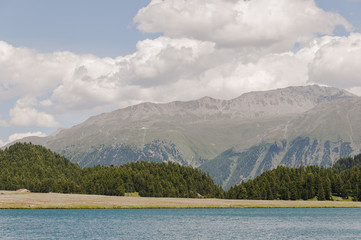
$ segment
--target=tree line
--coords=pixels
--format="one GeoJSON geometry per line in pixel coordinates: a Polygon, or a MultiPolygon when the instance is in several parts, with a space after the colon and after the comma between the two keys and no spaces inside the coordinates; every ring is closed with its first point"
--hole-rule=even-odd
{"type": "Polygon", "coordinates": [[[265,172],[256,178],[232,187],[226,194],[226,198],[237,199],[250,199],[271,200],[275,199],[288,200],[296,200],[301,199],[306,200],[310,199],[327,200],[331,200],[335,197],[340,197],[344,199],[351,199],[355,201],[361,201],[361,154],[354,157],[345,158],[337,161],[332,168],[327,168],[315,166],[301,166],[298,168],[291,168],[279,166],[275,169],[265,172]]]}

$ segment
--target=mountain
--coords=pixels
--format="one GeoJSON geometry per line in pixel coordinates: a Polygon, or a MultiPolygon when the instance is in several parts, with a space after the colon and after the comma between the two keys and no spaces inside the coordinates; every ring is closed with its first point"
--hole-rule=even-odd
{"type": "MultiPolygon", "coordinates": [[[[359,116],[351,112],[347,116],[342,112],[348,109],[347,104],[358,104],[359,98],[343,90],[315,85],[311,86],[291,87],[268,91],[247,93],[231,100],[219,100],[208,97],[193,101],[184,102],[178,101],[164,104],[144,103],[91,117],[86,121],[69,129],[63,129],[47,137],[31,137],[20,140],[43,145],[83,166],[104,165],[114,165],[141,160],[158,162],[171,161],[193,166],[208,172],[223,188],[258,175],[264,171],[280,164],[289,165],[309,164],[314,163],[328,165],[341,156],[357,152],[360,148],[357,139],[361,136],[355,124],[350,134],[350,123],[357,122],[359,116]],[[325,126],[324,120],[330,120],[325,126]],[[333,108],[339,105],[338,111],[333,108]],[[342,114],[336,117],[332,114],[342,114]],[[350,136],[355,140],[351,141],[350,136]]],[[[358,111],[355,105],[354,112],[358,111]]]]}
{"type": "Polygon", "coordinates": [[[352,97],[321,104],[291,119],[286,123],[280,125],[265,135],[261,144],[255,145],[248,149],[244,150],[243,146],[236,146],[224,152],[214,159],[203,164],[200,168],[215,177],[215,181],[221,184],[226,189],[242,181],[259,175],[263,172],[281,165],[289,167],[297,167],[303,165],[308,165],[331,166],[337,159],[357,154],[361,152],[361,128],[359,124],[361,120],[361,97],[352,97]]]}

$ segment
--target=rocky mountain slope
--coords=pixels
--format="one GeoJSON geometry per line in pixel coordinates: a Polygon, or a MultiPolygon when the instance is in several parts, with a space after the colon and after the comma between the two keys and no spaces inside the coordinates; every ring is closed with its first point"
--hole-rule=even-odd
{"type": "Polygon", "coordinates": [[[242,181],[259,175],[265,171],[274,168],[279,165],[283,165],[291,167],[296,167],[302,165],[312,165],[331,166],[337,159],[352,155],[355,155],[361,152],[361,129],[360,125],[361,117],[361,97],[359,97],[341,99],[327,103],[321,104],[281,125],[269,132],[264,138],[261,144],[255,145],[245,151],[243,146],[236,146],[224,152],[214,159],[203,164],[200,168],[214,176],[216,182],[223,185],[226,189],[242,181]]]}
{"type": "Polygon", "coordinates": [[[231,100],[219,100],[206,97],[198,100],[186,102],[174,102],[162,104],[144,103],[92,117],[86,121],[69,129],[65,129],[45,138],[31,137],[20,140],[43,145],[67,157],[83,166],[91,166],[97,164],[114,165],[141,160],[161,162],[171,161],[200,168],[209,172],[214,179],[225,187],[258,174],[277,165],[318,164],[329,165],[340,156],[351,154],[359,151],[359,140],[361,133],[355,124],[359,119],[358,111],[359,98],[343,90],[318,86],[291,87],[269,91],[247,93],[231,100]]]}

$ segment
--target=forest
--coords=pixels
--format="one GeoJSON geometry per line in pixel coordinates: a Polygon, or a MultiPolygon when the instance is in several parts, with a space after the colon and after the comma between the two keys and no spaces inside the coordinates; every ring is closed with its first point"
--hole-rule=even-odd
{"type": "Polygon", "coordinates": [[[138,192],[140,196],[146,197],[219,198],[265,200],[272,200],[276,199],[285,200],[333,200],[337,198],[361,201],[361,155],[340,159],[330,168],[314,166],[301,166],[297,168],[290,168],[283,166],[279,166],[275,169],[267,171],[255,178],[234,186],[227,191],[216,185],[210,176],[193,167],[172,163],[138,162],[115,166],[99,166],[83,168],[54,152],[41,146],[28,143],[17,143],[4,150],[0,150],[0,190],[13,190],[25,188],[33,192],[49,192],[94,194],[123,196],[127,193],[138,192]]]}
{"type": "Polygon", "coordinates": [[[265,172],[256,178],[232,187],[226,194],[226,198],[237,199],[254,199],[271,200],[275,199],[288,200],[306,200],[310,199],[325,200],[332,200],[336,197],[344,199],[351,199],[355,201],[361,201],[361,154],[354,157],[343,158],[337,161],[332,168],[328,168],[315,166],[301,166],[298,168],[291,168],[279,166],[275,169],[265,172]]]}
{"type": "Polygon", "coordinates": [[[26,188],[33,192],[45,192],[74,193],[109,195],[115,195],[122,196],[126,193],[138,192],[140,196],[149,197],[179,197],[190,198],[203,197],[222,198],[225,192],[217,185],[213,181],[209,175],[191,167],[183,166],[173,163],[138,162],[126,164],[119,166],[98,166],[86,168],[81,168],[67,159],[41,146],[28,143],[17,143],[4,150],[0,150],[0,189],[5,190],[14,190],[22,188],[26,188]]]}

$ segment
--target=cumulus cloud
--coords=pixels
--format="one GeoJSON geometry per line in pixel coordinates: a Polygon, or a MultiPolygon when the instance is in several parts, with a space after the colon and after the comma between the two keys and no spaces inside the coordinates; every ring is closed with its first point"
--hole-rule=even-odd
{"type": "Polygon", "coordinates": [[[134,19],[141,31],[151,33],[156,33],[160,32],[169,37],[176,38],[184,37],[193,38],[204,41],[213,41],[219,46],[236,47],[248,47],[253,46],[258,47],[271,47],[277,50],[283,50],[292,48],[295,43],[306,43],[318,34],[332,34],[336,26],[340,25],[349,30],[353,27],[341,16],[335,13],[327,12],[317,7],[313,0],[254,0],[250,1],[238,0],[233,1],[219,0],[153,0],[148,6],[140,10],[134,19]]]}
{"type": "Polygon", "coordinates": [[[54,127],[59,126],[59,124],[52,115],[44,112],[39,111],[33,107],[37,105],[35,98],[27,96],[18,100],[15,105],[10,111],[9,116],[10,114],[9,124],[16,126],[28,126],[33,125],[41,127],[54,127]]]}
{"type": "Polygon", "coordinates": [[[143,86],[154,86],[167,84],[181,78],[190,78],[212,65],[211,58],[215,55],[214,43],[208,42],[203,42],[184,38],[180,39],[174,39],[163,37],[161,37],[154,40],[148,40],[142,41],[137,44],[137,52],[127,59],[129,63],[125,68],[121,69],[120,76],[122,78],[122,73],[126,72],[123,76],[128,76],[132,84],[143,86]]]}
{"type": "Polygon", "coordinates": [[[361,83],[360,73],[361,51],[361,34],[357,33],[354,33],[349,36],[343,37],[337,37],[329,38],[328,43],[323,45],[317,52],[313,62],[310,64],[310,80],[314,82],[342,88],[355,88],[360,87],[361,83]]]}
{"type": "Polygon", "coordinates": [[[41,54],[35,51],[25,48],[16,48],[5,42],[0,41],[0,70],[1,74],[0,83],[0,90],[1,92],[0,99],[4,99],[27,94],[38,95],[48,91],[56,86],[61,79],[67,74],[66,70],[68,70],[71,65],[72,57],[76,55],[68,53],[41,54]]]}
{"type": "MultiPolygon", "coordinates": [[[[85,107],[90,108],[94,102],[105,101],[109,98],[109,93],[100,91],[99,89],[114,87],[109,84],[109,80],[108,76],[118,69],[115,59],[109,58],[98,58],[92,55],[78,55],[68,52],[40,53],[36,51],[25,48],[16,48],[5,42],[0,41],[0,70],[1,74],[0,81],[0,99],[8,99],[29,96],[36,98],[44,98],[40,105],[50,108],[55,105],[64,105],[64,109],[79,106],[78,110],[89,102],[89,104],[85,107]],[[62,93],[61,89],[65,89],[69,92],[74,91],[74,94],[71,99],[67,94],[59,96],[58,92],[62,93]],[[88,101],[94,97],[95,101],[88,101]]],[[[19,108],[13,110],[19,112],[19,108]]]]}
{"type": "Polygon", "coordinates": [[[173,39],[165,37],[160,37],[153,40],[148,39],[143,41],[138,42],[136,53],[130,55],[113,59],[114,70],[95,75],[88,75],[88,67],[82,66],[74,70],[72,77],[63,81],[53,92],[51,97],[52,103],[56,102],[69,109],[90,109],[96,106],[114,105],[123,106],[144,101],[163,101],[170,98],[160,91],[172,88],[173,84],[184,79],[196,79],[203,72],[213,66],[218,64],[227,56],[215,50],[214,43],[183,38],[184,39],[173,39]]]}
{"type": "Polygon", "coordinates": [[[256,90],[266,90],[279,87],[285,87],[291,85],[304,85],[307,81],[307,64],[300,58],[292,52],[280,54],[272,54],[266,55],[254,62],[243,63],[236,61],[225,64],[209,70],[205,74],[204,78],[210,80],[208,84],[209,86],[208,92],[212,89],[219,89],[220,92],[225,93],[225,92],[232,93],[232,96],[238,96],[240,91],[241,93],[256,90]]]}

